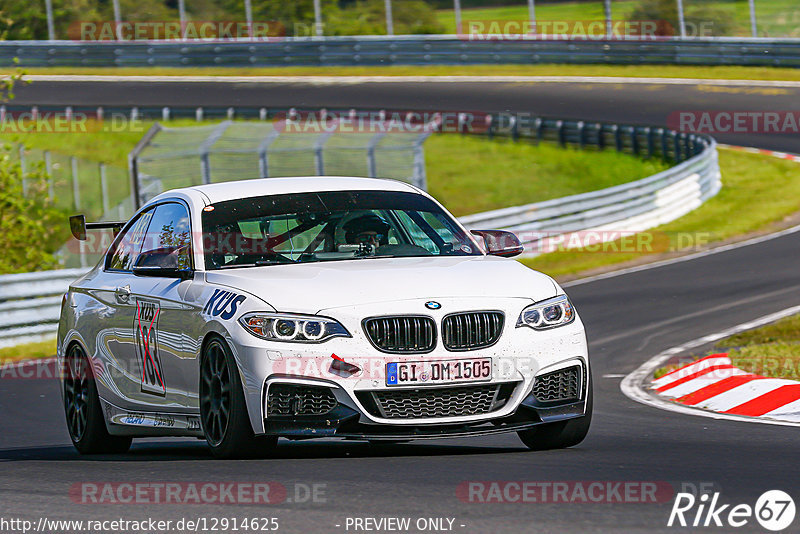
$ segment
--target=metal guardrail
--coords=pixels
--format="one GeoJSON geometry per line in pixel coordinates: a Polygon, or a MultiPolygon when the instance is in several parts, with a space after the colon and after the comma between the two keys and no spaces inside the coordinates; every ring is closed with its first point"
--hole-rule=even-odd
{"type": "Polygon", "coordinates": [[[51,271],[15,274],[0,276],[0,347],[35,341],[55,334],[59,320],[62,295],[73,281],[87,272],[87,269],[62,269],[51,271]]]}
{"type": "Polygon", "coordinates": [[[461,217],[462,224],[472,229],[505,229],[517,233],[526,248],[526,254],[534,254],[541,250],[540,243],[571,232],[590,231],[607,231],[609,240],[621,237],[620,233],[634,233],[671,221],[693,210],[721,189],[721,178],[715,141],[710,136],[680,133],[663,128],[549,119],[525,115],[505,116],[492,115],[487,118],[486,135],[502,134],[514,138],[527,137],[536,141],[547,140],[583,149],[590,147],[601,149],[609,148],[651,158],[656,157],[677,164],[670,169],[636,181],[596,191],[520,206],[512,207],[461,217]]]}
{"type": "Polygon", "coordinates": [[[643,179],[597,191],[536,203],[486,212],[459,218],[460,222],[469,228],[478,229],[504,229],[517,233],[526,248],[526,255],[534,255],[541,250],[540,243],[571,232],[605,231],[612,238],[618,238],[627,233],[639,232],[671,221],[688,213],[716,194],[721,188],[720,173],[715,143],[711,141],[701,153],[670,169],[643,179]]]}
{"type": "Polygon", "coordinates": [[[502,39],[489,36],[473,39],[466,36],[446,35],[414,36],[359,36],[286,38],[276,41],[246,41],[204,42],[148,41],[97,42],[75,41],[0,41],[0,66],[16,66],[15,57],[21,67],[69,66],[104,67],[280,66],[411,65],[518,64],[551,63],[594,64],[601,63],[624,64],[736,65],[800,67],[800,39],[732,38],[631,38],[606,40],[584,39],[547,40],[538,38],[502,39]]]}

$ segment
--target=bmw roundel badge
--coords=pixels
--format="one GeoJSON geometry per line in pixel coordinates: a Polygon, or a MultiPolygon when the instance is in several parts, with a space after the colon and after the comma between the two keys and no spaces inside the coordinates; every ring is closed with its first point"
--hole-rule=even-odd
{"type": "Polygon", "coordinates": [[[437,302],[433,301],[429,301],[425,303],[425,307],[432,310],[437,310],[441,308],[441,304],[437,302]]]}

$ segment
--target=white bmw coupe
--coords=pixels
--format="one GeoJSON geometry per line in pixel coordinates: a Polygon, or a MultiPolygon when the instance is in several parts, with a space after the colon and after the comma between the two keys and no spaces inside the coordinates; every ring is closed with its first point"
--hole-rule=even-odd
{"type": "Polygon", "coordinates": [[[309,177],[265,179],[213,184],[168,191],[151,200],[126,223],[86,223],[82,215],[70,218],[74,236],[85,240],[87,229],[114,227],[115,239],[97,266],[71,285],[63,300],[57,346],[67,424],[73,444],[82,453],[127,451],[133,437],[190,436],[205,438],[216,457],[245,457],[269,453],[279,439],[327,438],[396,441],[515,432],[530,449],[566,448],[584,440],[592,413],[592,385],[584,326],[566,294],[553,279],[507,258],[523,252],[515,235],[500,231],[468,231],[431,196],[403,182],[359,178],[309,177]]]}

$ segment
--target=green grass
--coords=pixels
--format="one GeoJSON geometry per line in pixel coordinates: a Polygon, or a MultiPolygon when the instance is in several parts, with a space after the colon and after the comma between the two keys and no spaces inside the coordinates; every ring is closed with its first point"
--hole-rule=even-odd
{"type": "Polygon", "coordinates": [[[29,359],[44,358],[55,356],[56,352],[56,340],[55,338],[47,340],[10,347],[0,348],[0,365],[7,363],[29,359]]]}
{"type": "MultiPolygon", "coordinates": [[[[708,79],[735,79],[781,81],[800,81],[800,69],[772,67],[720,66],[632,65],[592,65],[536,64],[525,65],[390,66],[336,67],[254,67],[250,68],[234,67],[123,67],[117,68],[81,67],[25,68],[27,74],[113,75],[124,76],[340,76],[586,76],[631,77],[708,79]]],[[[0,69],[0,75],[8,75],[14,71],[9,69],[0,69]]]]}
{"type": "Polygon", "coordinates": [[[735,366],[746,371],[764,376],[783,378],[794,380],[800,380],[800,315],[794,315],[762,327],[740,333],[717,342],[715,346],[715,352],[727,352],[735,366]]]}
{"type": "MultiPolygon", "coordinates": [[[[760,36],[781,37],[800,37],[800,8],[795,0],[756,0],[756,16],[760,36]]],[[[538,21],[575,21],[604,20],[603,5],[602,1],[583,3],[576,2],[546,3],[541,1],[536,3],[536,16],[538,21]]],[[[465,9],[462,13],[465,31],[467,21],[528,21],[528,7],[523,1],[520,5],[486,8],[465,9]]],[[[725,13],[730,16],[734,24],[731,34],[738,36],[750,36],[750,18],[747,0],[715,0],[701,3],[703,7],[709,7],[725,13]]],[[[631,0],[615,0],[612,4],[612,19],[626,21],[639,2],[631,0]]],[[[455,33],[455,21],[453,9],[437,10],[437,17],[448,33],[455,33]]],[[[689,1],[683,3],[689,15],[692,8],[700,5],[689,1]]]]}
{"type": "Polygon", "coordinates": [[[431,136],[425,144],[428,191],[457,216],[546,200],[608,187],[654,174],[668,167],[659,160],[644,161],[631,155],[612,152],[595,152],[561,148],[551,144],[534,145],[524,142],[513,142],[447,134],[431,136]]]}
{"type": "Polygon", "coordinates": [[[723,187],[719,194],[688,214],[672,222],[644,232],[645,243],[653,243],[648,247],[626,247],[617,242],[617,251],[613,250],[614,244],[608,244],[608,252],[592,252],[580,249],[552,252],[521,261],[526,265],[556,277],[563,277],[633,261],[652,261],[665,253],[686,252],[743,234],[767,230],[800,209],[800,167],[797,163],[759,154],[751,154],[720,148],[720,163],[723,187]]]}
{"type": "MultiPolygon", "coordinates": [[[[566,2],[551,4],[538,1],[536,5],[536,17],[538,21],[585,21],[604,20],[604,9],[602,1],[586,3],[572,2],[566,2]]],[[[465,32],[469,22],[482,22],[527,21],[529,16],[527,4],[521,1],[519,5],[515,5],[481,8],[462,9],[462,25],[465,32]]],[[[637,2],[629,0],[615,0],[612,6],[612,19],[624,21],[637,2]]],[[[445,28],[445,33],[452,34],[456,33],[455,17],[452,9],[437,10],[437,19],[445,28]]]]}
{"type": "MultiPolygon", "coordinates": [[[[800,315],[794,315],[762,327],[742,332],[721,340],[715,344],[713,351],[717,353],[728,353],[733,365],[745,371],[763,376],[800,380],[800,315]]],[[[654,380],[699,358],[705,355],[694,355],[690,360],[686,360],[660,368],[654,374],[654,380]]]]}

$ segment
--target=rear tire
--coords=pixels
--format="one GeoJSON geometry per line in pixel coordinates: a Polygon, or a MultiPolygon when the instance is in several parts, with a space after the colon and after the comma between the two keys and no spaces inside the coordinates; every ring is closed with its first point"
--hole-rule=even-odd
{"type": "Polygon", "coordinates": [[[587,434],[591,423],[593,408],[593,381],[589,374],[585,415],[574,419],[538,425],[528,430],[519,431],[518,435],[524,444],[531,450],[545,450],[565,448],[577,445],[583,441],[587,434]]]}
{"type": "Polygon", "coordinates": [[[63,381],[65,414],[69,433],[74,446],[82,454],[124,453],[131,447],[132,438],[127,436],[113,436],[108,433],[91,365],[88,357],[80,345],[74,343],[69,349],[64,361],[64,377],[63,381]]]}
{"type": "Polygon", "coordinates": [[[218,458],[253,458],[266,455],[277,446],[277,436],[256,436],[252,430],[245,400],[243,387],[238,372],[238,368],[228,345],[221,338],[215,337],[206,343],[201,358],[200,385],[199,389],[201,421],[204,435],[213,455],[218,458]]]}

